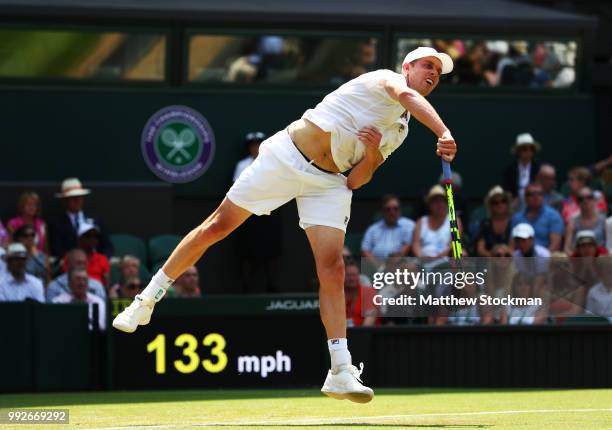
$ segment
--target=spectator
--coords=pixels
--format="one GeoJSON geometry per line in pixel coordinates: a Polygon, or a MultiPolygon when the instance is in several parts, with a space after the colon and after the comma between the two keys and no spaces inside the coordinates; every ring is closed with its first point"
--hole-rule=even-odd
{"type": "Polygon", "coordinates": [[[10,241],[10,235],[4,226],[4,225],[0,219],[0,249],[7,247],[10,241]]]}
{"type": "Polygon", "coordinates": [[[571,219],[567,225],[565,233],[565,242],[564,251],[569,255],[573,253],[573,248],[577,233],[583,230],[589,230],[593,232],[595,236],[596,243],[605,247],[605,216],[598,211],[595,206],[594,193],[589,187],[583,187],[577,194],[576,200],[580,206],[580,212],[571,219]]]}
{"type": "Polygon", "coordinates": [[[45,254],[39,250],[35,242],[37,234],[33,225],[28,224],[24,224],[17,228],[13,235],[14,242],[18,242],[24,245],[28,252],[28,256],[26,264],[26,272],[38,278],[46,285],[49,280],[49,269],[48,260],[45,254]]]}
{"type": "MultiPolygon", "coordinates": [[[[449,254],[451,247],[451,238],[450,234],[448,209],[446,195],[444,189],[439,185],[435,185],[429,191],[425,199],[428,206],[429,215],[424,216],[419,219],[416,224],[413,236],[413,252],[415,256],[421,258],[426,257],[430,257],[434,259],[444,257],[449,254]]],[[[462,223],[458,218],[458,229],[462,232],[462,223]]]]}
{"type": "Polygon", "coordinates": [[[550,301],[548,313],[557,323],[561,322],[568,316],[583,314],[585,295],[587,285],[578,280],[571,262],[567,254],[560,252],[556,252],[551,255],[550,264],[550,301]]]}
{"type": "MultiPolygon", "coordinates": [[[[278,292],[278,260],[281,254],[282,242],[282,226],[279,212],[274,212],[266,216],[249,217],[235,233],[235,242],[236,252],[240,261],[240,269],[242,292],[278,292]]],[[[249,154],[246,158],[239,161],[235,168],[233,180],[236,181],[240,175],[258,157],[260,144],[267,138],[263,132],[256,131],[246,134],[245,141],[249,154]]]]}
{"type": "Polygon", "coordinates": [[[606,245],[609,252],[612,253],[612,216],[610,216],[606,221],[606,245]]]}
{"type": "MultiPolygon", "coordinates": [[[[87,223],[81,223],[79,227],[78,236],[78,248],[83,250],[87,257],[87,264],[86,268],[89,276],[100,282],[105,287],[109,285],[110,277],[110,265],[108,259],[105,255],[98,252],[97,248],[99,241],[100,230],[96,225],[87,223]]],[[[64,263],[64,270],[68,271],[66,260],[64,263]]]]}
{"type": "Polygon", "coordinates": [[[140,273],[140,259],[132,255],[127,254],[122,257],[119,263],[119,279],[117,283],[113,285],[109,288],[109,297],[111,297],[111,291],[115,296],[121,285],[125,279],[129,278],[134,277],[139,277],[140,273]]]}
{"type": "Polygon", "coordinates": [[[564,225],[559,213],[544,203],[542,186],[537,183],[532,183],[527,186],[525,194],[526,203],[526,207],[523,211],[516,213],[512,219],[512,227],[525,222],[529,224],[535,229],[535,243],[540,246],[546,247],[551,252],[560,250],[561,244],[561,239],[564,229],[564,225]]]}
{"type": "Polygon", "coordinates": [[[28,254],[24,245],[20,243],[13,243],[8,246],[7,251],[5,255],[7,267],[6,271],[0,280],[0,301],[18,301],[33,300],[44,303],[44,288],[42,282],[34,276],[26,273],[26,265],[28,254]]]}
{"type": "Polygon", "coordinates": [[[561,212],[564,198],[563,195],[556,190],[556,169],[550,164],[542,164],[537,175],[536,180],[542,187],[544,194],[544,203],[555,209],[559,212],[561,212]]]}
{"type": "Polygon", "coordinates": [[[534,159],[535,153],[540,150],[540,144],[536,142],[530,133],[522,133],[517,136],[515,144],[511,151],[516,155],[516,160],[505,169],[503,188],[511,193],[515,201],[514,203],[517,208],[523,199],[525,190],[529,183],[533,181],[541,165],[534,159]]]}
{"type": "Polygon", "coordinates": [[[180,276],[176,280],[173,285],[173,287],[176,292],[176,298],[201,298],[201,292],[199,284],[199,274],[197,269],[195,266],[191,266],[180,276]]]}
{"type": "Polygon", "coordinates": [[[499,186],[495,186],[489,191],[485,200],[485,206],[487,210],[488,217],[482,220],[480,224],[479,231],[476,237],[476,248],[478,256],[487,257],[491,256],[492,248],[497,244],[506,244],[510,242],[510,232],[511,216],[510,212],[511,196],[507,193],[499,186]]]}
{"type": "Polygon", "coordinates": [[[534,239],[535,235],[535,231],[531,225],[527,223],[520,223],[515,226],[512,231],[512,237],[515,247],[513,254],[513,261],[518,272],[531,277],[542,276],[548,272],[548,260],[550,253],[548,249],[536,243],[534,239]]]}
{"type": "Polygon", "coordinates": [[[608,256],[597,259],[596,265],[597,273],[599,277],[599,282],[592,286],[588,292],[586,302],[586,310],[590,313],[608,318],[609,321],[612,322],[612,257],[608,256]]]}
{"type": "MultiPolygon", "coordinates": [[[[547,318],[547,307],[534,304],[532,305],[510,305],[506,306],[502,314],[502,324],[515,325],[525,325],[542,324],[546,322],[547,318]]],[[[537,286],[532,278],[522,273],[517,273],[513,280],[511,297],[516,298],[533,298],[538,297],[537,291],[539,291],[537,286]]]]}
{"type": "Polygon", "coordinates": [[[346,308],[347,326],[372,326],[378,324],[378,309],[373,300],[376,293],[374,289],[362,286],[359,281],[360,277],[360,272],[357,263],[353,261],[348,261],[345,265],[345,274],[344,289],[346,308]]]}
{"type": "Polygon", "coordinates": [[[266,139],[266,135],[258,130],[254,132],[249,132],[245,138],[245,142],[249,155],[245,158],[239,161],[236,166],[233,177],[233,181],[235,182],[243,171],[256,159],[259,153],[259,148],[262,142],[266,139]]]}
{"type": "MultiPolygon", "coordinates": [[[[67,269],[65,273],[57,277],[48,285],[46,294],[47,302],[51,302],[54,298],[63,293],[68,293],[70,292],[67,272],[77,268],[81,268],[86,270],[88,265],[87,256],[83,250],[78,248],[76,248],[67,252],[65,259],[66,267],[67,269]]],[[[99,281],[89,276],[88,283],[88,292],[97,296],[102,299],[106,299],[106,292],[103,285],[99,281]]]]}
{"type": "MultiPolygon", "coordinates": [[[[578,193],[585,187],[589,186],[592,178],[591,172],[585,167],[572,167],[568,173],[569,195],[563,202],[561,214],[564,222],[567,223],[580,212],[580,205],[577,200],[578,193]]],[[[594,198],[596,203],[596,207],[604,216],[607,212],[607,204],[602,192],[594,191],[594,198]]]]}
{"type": "Polygon", "coordinates": [[[468,300],[472,300],[484,293],[483,289],[473,281],[467,282],[462,289],[458,290],[453,286],[448,287],[442,295],[447,297],[453,295],[459,298],[466,299],[465,305],[461,306],[445,307],[441,307],[435,321],[435,325],[443,325],[447,324],[461,326],[466,326],[483,324],[490,324],[492,320],[490,312],[476,300],[475,304],[469,304],[468,300]]]}
{"type": "Polygon", "coordinates": [[[90,190],[83,188],[81,182],[76,178],[67,178],[62,183],[62,192],[55,195],[60,198],[63,204],[65,211],[52,225],[50,242],[51,246],[51,254],[62,259],[66,252],[77,246],[77,234],[81,224],[85,223],[98,225],[100,231],[100,237],[98,247],[98,251],[109,257],[112,255],[112,246],[99,219],[95,219],[88,215],[83,211],[84,201],[84,196],[90,194],[90,190]]]}
{"type": "Polygon", "coordinates": [[[104,300],[93,294],[88,293],[88,276],[87,271],[83,268],[75,268],[68,272],[69,292],[64,292],[54,298],[53,303],[88,303],[89,325],[90,330],[92,329],[93,317],[93,306],[98,305],[98,325],[101,330],[106,329],[106,305],[104,300]]]}
{"type": "Polygon", "coordinates": [[[109,298],[114,299],[118,298],[125,299],[133,299],[142,291],[143,287],[141,279],[138,275],[127,275],[121,279],[120,283],[113,287],[109,292],[109,298]]]}
{"type": "Polygon", "coordinates": [[[596,281],[597,275],[595,265],[596,257],[607,255],[607,251],[604,247],[598,246],[595,233],[590,230],[581,230],[576,234],[575,245],[575,250],[572,255],[573,271],[574,276],[586,287],[593,285],[596,281]]]}
{"type": "Polygon", "coordinates": [[[17,216],[9,220],[7,224],[7,229],[13,235],[19,227],[27,224],[32,225],[35,231],[36,235],[34,242],[37,250],[46,254],[48,252],[47,241],[47,228],[45,222],[40,216],[40,200],[39,196],[36,192],[26,191],[20,195],[17,205],[17,216]]]}
{"type": "Polygon", "coordinates": [[[375,267],[379,267],[384,259],[393,254],[395,256],[402,256],[407,255],[410,251],[415,224],[413,220],[401,216],[401,210],[400,201],[397,196],[389,194],[383,197],[381,203],[381,207],[382,219],[368,227],[361,245],[362,256],[366,258],[375,267]]]}

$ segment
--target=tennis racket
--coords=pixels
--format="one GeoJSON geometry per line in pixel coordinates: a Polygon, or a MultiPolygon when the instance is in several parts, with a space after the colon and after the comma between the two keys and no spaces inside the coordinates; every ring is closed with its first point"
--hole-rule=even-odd
{"type": "Polygon", "coordinates": [[[452,187],[452,177],[450,163],[442,159],[443,181],[448,203],[449,216],[450,222],[451,246],[453,258],[457,260],[461,258],[462,254],[462,246],[460,238],[460,234],[456,217],[454,205],[454,201],[452,187]]]}

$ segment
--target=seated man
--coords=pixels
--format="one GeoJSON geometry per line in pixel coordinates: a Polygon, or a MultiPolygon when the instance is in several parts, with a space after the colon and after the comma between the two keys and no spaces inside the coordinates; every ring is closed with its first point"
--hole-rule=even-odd
{"type": "MultiPolygon", "coordinates": [[[[67,272],[55,278],[47,287],[46,298],[48,302],[52,302],[55,297],[63,293],[68,293],[69,291],[68,272],[76,268],[87,268],[87,256],[83,250],[76,248],[67,253],[65,259],[67,272]]],[[[98,281],[90,277],[88,279],[88,292],[97,296],[102,299],[106,299],[106,292],[104,286],[98,281]]]]}
{"type": "Polygon", "coordinates": [[[101,330],[104,330],[106,326],[106,310],[105,301],[95,295],[88,293],[88,275],[86,269],[77,267],[68,273],[69,292],[65,292],[55,297],[52,302],[55,303],[87,303],[89,308],[88,312],[89,316],[89,328],[92,329],[93,319],[93,305],[98,305],[98,325],[101,330]]]}
{"type": "Polygon", "coordinates": [[[525,222],[533,227],[535,235],[534,237],[536,245],[547,248],[551,252],[559,251],[561,247],[561,237],[564,231],[564,224],[562,219],[558,212],[544,203],[544,195],[542,187],[539,183],[531,183],[526,187],[525,196],[526,208],[522,211],[515,214],[512,220],[512,227],[525,222]]]}
{"type": "Polygon", "coordinates": [[[376,267],[380,266],[381,262],[392,254],[396,256],[403,256],[408,254],[410,250],[415,223],[413,220],[401,216],[400,200],[397,196],[389,194],[383,197],[381,207],[382,219],[368,227],[361,245],[362,255],[376,267]]]}
{"type": "Polygon", "coordinates": [[[199,284],[199,275],[198,270],[195,266],[191,266],[180,276],[176,280],[173,285],[177,298],[201,298],[201,292],[199,284]]]}
{"type": "Polygon", "coordinates": [[[513,261],[518,272],[529,277],[543,276],[548,272],[550,252],[544,247],[534,242],[535,232],[532,226],[526,223],[522,223],[515,226],[512,231],[512,238],[515,244],[515,249],[513,253],[513,261]]]}
{"type": "Polygon", "coordinates": [[[5,273],[0,279],[0,301],[18,301],[33,300],[44,303],[44,288],[42,282],[34,276],[26,273],[26,265],[28,253],[24,245],[20,243],[14,243],[9,245],[5,255],[7,268],[5,273]]]}

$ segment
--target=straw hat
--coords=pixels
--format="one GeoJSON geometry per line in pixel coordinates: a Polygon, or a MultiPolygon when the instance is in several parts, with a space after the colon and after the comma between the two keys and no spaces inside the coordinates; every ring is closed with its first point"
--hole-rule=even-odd
{"type": "Polygon", "coordinates": [[[536,151],[540,151],[541,147],[540,143],[536,141],[530,133],[522,133],[517,135],[515,143],[511,150],[515,154],[520,147],[529,146],[533,146],[536,151]]]}
{"type": "Polygon", "coordinates": [[[67,178],[62,182],[61,189],[62,190],[60,193],[56,193],[56,198],[64,198],[80,196],[88,195],[91,191],[88,189],[83,188],[82,184],[78,178],[67,178]]]}

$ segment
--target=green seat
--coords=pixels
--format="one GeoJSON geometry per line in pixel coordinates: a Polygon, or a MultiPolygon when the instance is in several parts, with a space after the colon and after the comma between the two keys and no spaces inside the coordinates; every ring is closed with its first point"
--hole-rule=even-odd
{"type": "Polygon", "coordinates": [[[150,264],[151,268],[158,263],[167,259],[181,240],[181,237],[177,235],[159,235],[161,236],[156,236],[150,239],[148,245],[150,264]]]}
{"type": "Polygon", "coordinates": [[[349,248],[354,258],[359,259],[361,255],[361,243],[363,239],[364,233],[360,232],[355,233],[347,233],[345,237],[345,246],[349,248]]]}
{"type": "Polygon", "coordinates": [[[114,234],[109,236],[114,249],[113,255],[120,258],[127,254],[132,255],[140,259],[142,265],[147,263],[147,252],[145,242],[140,238],[136,236],[127,234],[114,234]]]}

